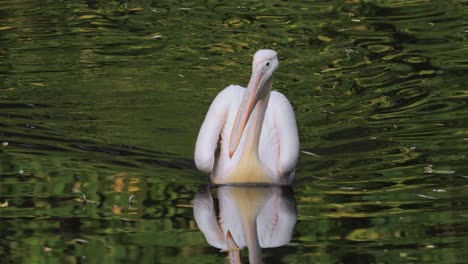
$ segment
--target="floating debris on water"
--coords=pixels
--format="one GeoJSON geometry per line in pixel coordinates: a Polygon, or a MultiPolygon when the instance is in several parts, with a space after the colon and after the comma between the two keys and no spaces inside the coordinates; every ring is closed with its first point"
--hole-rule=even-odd
{"type": "Polygon", "coordinates": [[[313,178],[320,180],[334,180],[332,178],[328,178],[315,176],[310,176],[313,178]]]}
{"type": "Polygon", "coordinates": [[[90,242],[84,239],[78,238],[74,238],[76,239],[73,239],[69,242],[72,243],[78,243],[83,244],[88,243],[90,242]]]}
{"type": "Polygon", "coordinates": [[[47,246],[43,246],[43,251],[47,253],[52,251],[52,248],[47,246]]]}
{"type": "Polygon", "coordinates": [[[424,168],[424,172],[427,173],[432,173],[435,171],[432,169],[433,165],[431,164],[427,164],[424,168]]]}
{"type": "Polygon", "coordinates": [[[73,188],[73,192],[79,194],[83,195],[82,196],[82,198],[76,198],[75,201],[81,203],[85,204],[86,205],[88,203],[95,204],[99,204],[99,202],[87,199],[86,195],[82,192],[80,190],[74,189],[73,188]]]}
{"type": "Polygon", "coordinates": [[[427,173],[444,174],[454,174],[455,172],[456,171],[448,170],[435,170],[433,169],[433,165],[431,164],[427,164],[424,168],[424,172],[427,173]]]}
{"type": "Polygon", "coordinates": [[[323,73],[333,71],[339,70],[341,68],[325,68],[327,69],[323,69],[321,72],[323,73]]]}
{"type": "Polygon", "coordinates": [[[2,146],[8,146],[9,143],[7,142],[2,142],[2,146]]]}
{"type": "Polygon", "coordinates": [[[446,192],[446,190],[440,189],[433,189],[433,192],[446,192]]]}
{"type": "Polygon", "coordinates": [[[433,199],[437,199],[437,198],[425,195],[420,194],[416,195],[422,198],[433,199]]]}
{"type": "Polygon", "coordinates": [[[128,200],[128,202],[130,205],[136,202],[136,199],[134,199],[135,197],[135,195],[131,195],[128,200]]]}
{"type": "Polygon", "coordinates": [[[23,175],[24,173],[24,171],[21,167],[20,170],[18,172],[19,175],[23,175]]]}
{"type": "Polygon", "coordinates": [[[312,156],[316,157],[320,157],[320,156],[314,153],[307,151],[301,151],[301,153],[312,156]]]}
{"type": "Polygon", "coordinates": [[[0,208],[5,208],[9,206],[9,205],[8,201],[4,201],[6,202],[0,204],[0,208]]]}
{"type": "Polygon", "coordinates": [[[162,36],[159,32],[155,32],[146,36],[145,37],[145,38],[150,39],[161,39],[162,37],[162,36]]]}
{"type": "Polygon", "coordinates": [[[354,53],[358,54],[360,53],[356,50],[350,49],[351,48],[346,48],[344,49],[346,53],[350,54],[354,53]]]}

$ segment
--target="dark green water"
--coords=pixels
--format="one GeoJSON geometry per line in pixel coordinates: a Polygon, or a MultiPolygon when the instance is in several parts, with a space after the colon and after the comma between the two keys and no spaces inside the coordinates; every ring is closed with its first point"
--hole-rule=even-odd
{"type": "Polygon", "coordinates": [[[468,258],[468,77],[468,1],[310,1],[301,4],[281,1],[208,2],[108,1],[63,1],[1,0],[0,5],[0,185],[0,204],[9,203],[0,209],[0,258],[2,263],[223,263],[227,254],[209,245],[195,223],[191,204],[199,185],[209,183],[209,177],[195,170],[192,157],[197,133],[211,100],[223,87],[234,83],[246,86],[250,73],[251,56],[259,48],[274,48],[281,59],[273,87],[288,96],[296,112],[302,151],[293,190],[297,206],[297,220],[291,241],[280,248],[262,250],[264,263],[465,263],[468,258]],[[79,202],[80,192],[100,204],[79,202]]]}

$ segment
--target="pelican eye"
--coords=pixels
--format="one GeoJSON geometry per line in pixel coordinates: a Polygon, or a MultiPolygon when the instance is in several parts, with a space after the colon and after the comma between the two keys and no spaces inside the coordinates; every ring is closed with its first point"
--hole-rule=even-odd
{"type": "Polygon", "coordinates": [[[270,64],[268,61],[266,64],[267,68],[270,64]]]}

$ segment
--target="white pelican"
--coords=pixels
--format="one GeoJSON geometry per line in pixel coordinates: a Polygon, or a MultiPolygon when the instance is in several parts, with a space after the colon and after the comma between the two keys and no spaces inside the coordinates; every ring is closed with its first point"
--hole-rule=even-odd
{"type": "Polygon", "coordinates": [[[252,74],[247,89],[237,85],[230,85],[218,94],[212,103],[202,125],[197,139],[195,151],[195,162],[198,169],[205,172],[211,172],[211,179],[213,183],[221,184],[240,183],[256,183],[289,184],[294,180],[295,168],[299,154],[299,141],[294,112],[291,105],[285,96],[278,92],[272,91],[273,74],[279,65],[276,51],[265,49],[256,52],[253,58],[252,74]],[[218,141],[220,146],[217,152],[218,141]]]}
{"type": "Polygon", "coordinates": [[[208,188],[201,188],[194,197],[194,214],[197,225],[204,235],[208,243],[215,247],[227,251],[231,263],[240,263],[240,249],[247,247],[249,255],[249,263],[262,263],[261,248],[271,248],[283,246],[290,241],[297,218],[296,205],[291,191],[284,187],[251,187],[229,186],[224,185],[217,188],[218,207],[216,206],[208,188]]]}

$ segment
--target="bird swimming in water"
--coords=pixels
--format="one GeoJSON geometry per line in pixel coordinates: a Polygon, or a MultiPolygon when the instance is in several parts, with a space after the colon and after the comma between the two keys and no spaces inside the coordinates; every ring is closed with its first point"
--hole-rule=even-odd
{"type": "Polygon", "coordinates": [[[204,172],[211,173],[212,182],[218,184],[255,183],[278,184],[282,185],[289,184],[294,180],[295,168],[299,154],[299,137],[294,112],[292,106],[284,95],[272,90],[273,76],[279,64],[276,51],[268,49],[263,49],[256,52],[253,58],[252,74],[247,88],[236,85],[230,85],[218,94],[212,103],[198,134],[195,151],[195,162],[198,169],[204,172]]]}

